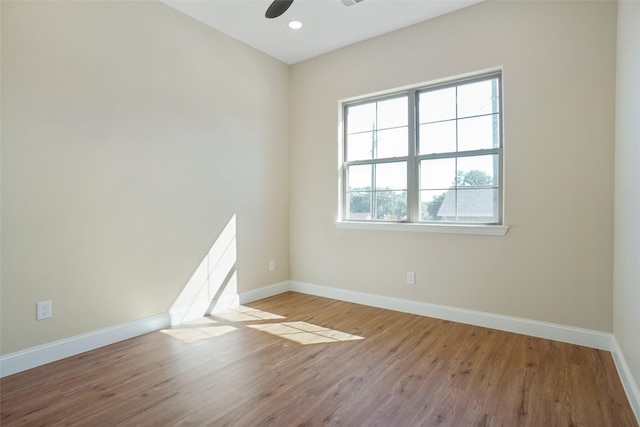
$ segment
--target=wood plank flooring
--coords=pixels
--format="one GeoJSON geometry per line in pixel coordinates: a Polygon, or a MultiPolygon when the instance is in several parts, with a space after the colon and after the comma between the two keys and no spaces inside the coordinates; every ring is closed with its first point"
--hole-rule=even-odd
{"type": "Polygon", "coordinates": [[[456,426],[638,426],[618,378],[611,355],[605,351],[289,292],[218,315],[212,316],[166,331],[159,331],[4,378],[1,382],[1,425],[140,426],[456,426]]]}

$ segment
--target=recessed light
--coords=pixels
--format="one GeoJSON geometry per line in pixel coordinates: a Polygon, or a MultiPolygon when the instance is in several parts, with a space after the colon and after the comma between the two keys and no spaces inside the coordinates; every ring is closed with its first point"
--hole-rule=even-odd
{"type": "Polygon", "coordinates": [[[299,21],[295,20],[288,22],[288,26],[292,29],[296,30],[302,28],[302,23],[299,21]]]}

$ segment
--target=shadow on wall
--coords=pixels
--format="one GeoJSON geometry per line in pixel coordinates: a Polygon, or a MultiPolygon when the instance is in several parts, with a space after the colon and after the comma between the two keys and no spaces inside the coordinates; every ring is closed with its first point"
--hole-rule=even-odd
{"type": "Polygon", "coordinates": [[[212,312],[223,310],[239,305],[237,289],[237,273],[236,266],[237,256],[236,233],[236,215],[234,214],[213,244],[169,310],[172,325],[178,324],[201,317],[212,312]]]}

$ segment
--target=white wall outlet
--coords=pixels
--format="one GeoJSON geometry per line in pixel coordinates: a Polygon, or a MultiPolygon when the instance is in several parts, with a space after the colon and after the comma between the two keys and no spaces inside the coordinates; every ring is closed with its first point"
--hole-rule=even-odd
{"type": "Polygon", "coordinates": [[[269,270],[270,272],[274,272],[276,268],[275,262],[276,261],[273,260],[269,261],[269,270]]]}
{"type": "Polygon", "coordinates": [[[41,320],[49,318],[53,317],[52,316],[52,302],[50,301],[42,301],[44,302],[39,302],[37,303],[37,307],[36,320],[41,320]]]}
{"type": "Polygon", "coordinates": [[[415,272],[407,272],[407,274],[406,278],[407,284],[415,284],[415,272]]]}

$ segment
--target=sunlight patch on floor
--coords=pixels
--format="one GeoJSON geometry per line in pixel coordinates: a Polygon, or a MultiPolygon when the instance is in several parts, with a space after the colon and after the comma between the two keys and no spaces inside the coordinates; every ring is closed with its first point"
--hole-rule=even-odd
{"type": "Polygon", "coordinates": [[[211,327],[192,328],[182,329],[172,329],[162,330],[163,333],[187,343],[191,343],[197,341],[214,338],[236,330],[236,328],[229,326],[213,326],[211,327]]]}
{"type": "Polygon", "coordinates": [[[207,339],[215,338],[235,330],[238,328],[227,325],[220,325],[218,321],[207,317],[201,317],[201,318],[190,320],[168,329],[161,330],[161,332],[186,343],[190,343],[207,339]]]}
{"type": "Polygon", "coordinates": [[[267,321],[287,319],[286,317],[276,314],[245,306],[239,306],[220,312],[214,313],[208,316],[186,321],[169,329],[162,330],[161,332],[172,337],[188,343],[214,338],[244,327],[250,328],[292,341],[303,345],[342,342],[360,340],[365,339],[363,337],[335,330],[303,321],[279,322],[269,322],[267,321]],[[228,322],[237,322],[236,326],[225,324],[228,322]],[[244,326],[245,322],[255,322],[244,326]]]}
{"type": "Polygon", "coordinates": [[[362,337],[304,322],[297,321],[295,322],[289,322],[249,325],[249,327],[267,333],[296,342],[303,345],[325,343],[329,343],[360,340],[365,339],[362,337]]]}
{"type": "Polygon", "coordinates": [[[176,326],[178,327],[201,326],[204,325],[219,324],[219,321],[216,320],[209,317],[202,317],[194,319],[182,322],[180,325],[176,326]]]}
{"type": "Polygon", "coordinates": [[[212,315],[228,321],[237,322],[245,322],[265,320],[274,320],[285,319],[286,317],[276,314],[244,306],[239,306],[220,312],[212,313],[212,315]]]}

